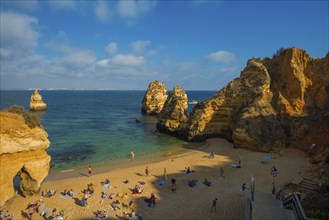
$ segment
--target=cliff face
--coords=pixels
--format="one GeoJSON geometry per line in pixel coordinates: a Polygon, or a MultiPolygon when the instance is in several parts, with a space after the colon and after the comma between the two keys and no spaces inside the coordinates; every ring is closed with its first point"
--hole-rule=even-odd
{"type": "Polygon", "coordinates": [[[158,115],[161,111],[167,98],[167,89],[163,83],[158,81],[154,81],[150,83],[142,101],[142,113],[150,115],[158,115]]]}
{"type": "Polygon", "coordinates": [[[219,91],[210,99],[200,103],[195,106],[188,120],[187,132],[189,140],[203,140],[209,137],[223,137],[233,142],[236,147],[241,147],[263,151],[285,147],[294,141],[299,128],[307,126],[312,121],[322,117],[325,112],[329,110],[329,53],[325,58],[319,59],[311,58],[304,50],[293,48],[282,51],[271,59],[270,58],[249,60],[246,67],[242,72],[239,78],[233,80],[224,88],[219,91]]]}
{"type": "Polygon", "coordinates": [[[36,89],[32,95],[31,94],[30,105],[30,110],[33,111],[43,111],[47,109],[45,108],[47,108],[45,103],[43,102],[42,97],[36,89]]]}
{"type": "Polygon", "coordinates": [[[180,136],[184,135],[186,128],[188,117],[187,112],[188,114],[188,99],[185,91],[181,87],[177,86],[169,94],[168,98],[165,103],[161,112],[160,112],[158,121],[157,125],[157,129],[161,132],[174,134],[180,136]]]}
{"type": "Polygon", "coordinates": [[[0,113],[0,122],[1,120],[0,135],[1,142],[0,145],[0,164],[1,168],[0,183],[1,188],[0,197],[0,207],[4,205],[6,201],[12,198],[15,194],[13,184],[13,179],[17,174],[21,177],[20,186],[23,195],[30,195],[38,192],[42,182],[48,174],[50,167],[50,156],[46,153],[45,149],[49,147],[50,142],[49,142],[47,133],[33,121],[33,117],[28,113],[21,114],[22,110],[17,111],[17,109],[14,111],[6,110],[0,113]]]}

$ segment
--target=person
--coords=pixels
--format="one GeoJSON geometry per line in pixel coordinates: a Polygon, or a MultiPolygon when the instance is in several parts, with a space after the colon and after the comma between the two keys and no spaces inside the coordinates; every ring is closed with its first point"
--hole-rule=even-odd
{"type": "Polygon", "coordinates": [[[153,208],[155,207],[156,198],[154,193],[151,193],[150,202],[150,207],[154,207],[153,208]]]}
{"type": "Polygon", "coordinates": [[[210,159],[214,159],[214,152],[212,152],[214,151],[210,152],[210,159]]]}
{"type": "Polygon", "coordinates": [[[213,200],[212,205],[211,211],[212,213],[214,209],[216,213],[217,209],[217,201],[218,199],[217,198],[213,200]]]}
{"type": "Polygon", "coordinates": [[[238,165],[239,163],[239,168],[241,168],[241,156],[239,154],[238,165]]]}
{"type": "Polygon", "coordinates": [[[205,178],[203,183],[207,186],[211,186],[211,182],[205,178]]]}
{"type": "Polygon", "coordinates": [[[149,169],[150,168],[146,167],[145,172],[146,176],[150,175],[149,174],[149,169]]]}
{"type": "Polygon", "coordinates": [[[28,208],[29,220],[32,220],[32,217],[35,211],[35,207],[33,206],[31,206],[28,208]]]}
{"type": "Polygon", "coordinates": [[[243,183],[241,189],[241,193],[243,197],[245,194],[245,190],[247,189],[246,184],[247,183],[243,183]]]}
{"type": "Polygon", "coordinates": [[[224,173],[223,167],[220,167],[220,171],[219,169],[220,174],[220,178],[224,177],[223,176],[223,172],[224,173]]]}
{"type": "Polygon", "coordinates": [[[163,176],[164,174],[164,179],[167,180],[167,172],[165,167],[164,169],[164,173],[163,176]]]}
{"type": "Polygon", "coordinates": [[[88,168],[88,178],[92,173],[92,169],[90,165],[88,168]]]}
{"type": "Polygon", "coordinates": [[[187,167],[186,174],[192,173],[191,172],[190,167],[187,167]]]}
{"type": "Polygon", "coordinates": [[[172,185],[171,186],[172,192],[175,192],[176,190],[176,180],[174,179],[172,179],[171,182],[172,185]]]}
{"type": "Polygon", "coordinates": [[[135,157],[135,155],[133,151],[131,151],[130,154],[131,159],[133,160],[135,157]]]}
{"type": "Polygon", "coordinates": [[[136,215],[133,209],[132,208],[132,213],[130,214],[130,218],[133,219],[137,218],[136,217],[136,215]]]}

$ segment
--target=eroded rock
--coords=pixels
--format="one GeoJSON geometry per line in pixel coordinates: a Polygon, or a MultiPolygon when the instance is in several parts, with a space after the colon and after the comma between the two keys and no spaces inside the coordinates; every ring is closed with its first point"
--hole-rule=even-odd
{"type": "Polygon", "coordinates": [[[45,150],[50,144],[47,133],[33,121],[33,116],[28,113],[24,112],[24,115],[12,112],[20,112],[15,110],[16,111],[11,112],[7,110],[0,113],[0,119],[1,123],[0,132],[0,165],[1,169],[0,182],[1,189],[0,196],[0,206],[2,206],[15,195],[13,183],[13,178],[17,175],[21,176],[20,188],[23,195],[31,195],[39,191],[41,184],[48,174],[50,167],[50,157],[45,150]]]}
{"type": "Polygon", "coordinates": [[[188,117],[188,99],[185,91],[181,87],[177,86],[169,94],[168,98],[165,103],[161,112],[160,112],[158,121],[157,125],[157,129],[161,132],[166,133],[170,133],[175,134],[180,136],[184,135],[186,128],[188,117]]]}
{"type": "Polygon", "coordinates": [[[158,115],[161,111],[167,98],[167,89],[163,83],[158,81],[154,81],[150,83],[142,101],[142,113],[149,115],[158,115]]]}
{"type": "Polygon", "coordinates": [[[42,111],[46,110],[47,106],[46,108],[46,103],[43,102],[42,97],[36,89],[32,95],[31,94],[30,105],[30,110],[33,111],[42,111]]]}

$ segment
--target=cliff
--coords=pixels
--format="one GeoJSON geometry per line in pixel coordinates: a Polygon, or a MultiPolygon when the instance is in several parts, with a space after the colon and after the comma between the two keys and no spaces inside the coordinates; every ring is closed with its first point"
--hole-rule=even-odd
{"type": "Polygon", "coordinates": [[[149,115],[158,115],[161,111],[167,98],[167,89],[163,83],[158,81],[154,81],[150,83],[142,101],[142,113],[149,115]]]}
{"type": "Polygon", "coordinates": [[[47,109],[45,108],[47,108],[45,103],[43,102],[42,97],[36,89],[32,95],[31,94],[30,103],[30,110],[33,111],[43,111],[47,109]]]}
{"type": "MultiPolygon", "coordinates": [[[[319,59],[312,58],[303,50],[295,48],[291,48],[282,50],[272,58],[258,59],[253,58],[249,60],[246,67],[241,73],[240,77],[233,80],[224,88],[219,91],[211,98],[195,106],[189,118],[187,131],[189,140],[203,140],[209,137],[223,137],[233,142],[236,147],[242,147],[262,151],[267,151],[275,149],[280,149],[289,145],[297,138],[298,130],[302,127],[308,126],[311,121],[317,120],[322,117],[329,108],[329,53],[325,58],[319,59]]],[[[317,143],[325,145],[328,143],[317,143]]]]}
{"type": "MultiPolygon", "coordinates": [[[[261,151],[281,150],[286,147],[300,145],[298,141],[302,138],[306,131],[314,129],[314,125],[321,124],[329,111],[329,53],[323,58],[311,58],[304,50],[295,48],[281,49],[271,58],[259,59],[254,58],[250,59],[239,77],[233,80],[209,99],[197,104],[188,117],[187,112],[187,97],[185,91],[179,87],[175,87],[174,91],[170,94],[159,116],[157,128],[160,132],[172,134],[191,141],[201,141],[211,137],[222,137],[234,143],[234,147],[241,147],[261,151]]],[[[329,143],[321,140],[329,140],[329,127],[323,126],[320,129],[323,137],[319,140],[308,136],[307,143],[316,143],[318,149],[325,149],[329,143]]],[[[149,87],[147,96],[152,97],[151,83],[149,87]]],[[[302,149],[307,148],[303,145],[302,149]]]]}
{"type": "Polygon", "coordinates": [[[179,136],[183,136],[185,132],[188,118],[188,99],[185,91],[181,87],[177,86],[169,94],[168,98],[165,103],[162,110],[159,115],[157,126],[157,128],[160,132],[167,133],[171,133],[179,136]]]}
{"type": "Polygon", "coordinates": [[[20,175],[20,189],[23,195],[31,195],[38,192],[41,184],[48,174],[50,167],[50,156],[46,153],[45,149],[49,147],[48,134],[39,126],[41,126],[37,119],[32,115],[22,110],[22,108],[14,107],[0,112],[0,119],[1,123],[0,132],[0,165],[1,169],[0,182],[1,189],[0,194],[0,208],[9,200],[14,197],[15,193],[13,183],[13,179],[16,175],[20,175]]]}

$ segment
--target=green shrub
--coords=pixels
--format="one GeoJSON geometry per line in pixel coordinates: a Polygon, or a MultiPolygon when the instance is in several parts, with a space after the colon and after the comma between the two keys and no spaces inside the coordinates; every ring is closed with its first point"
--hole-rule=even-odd
{"type": "Polygon", "coordinates": [[[329,220],[329,212],[328,210],[324,210],[315,209],[307,211],[307,217],[316,219],[325,220],[329,220]]]}
{"type": "Polygon", "coordinates": [[[22,115],[24,119],[26,124],[27,124],[29,128],[41,127],[41,124],[37,117],[25,111],[23,107],[14,105],[14,106],[9,107],[4,109],[3,111],[6,112],[14,113],[15,114],[22,115]]]}

